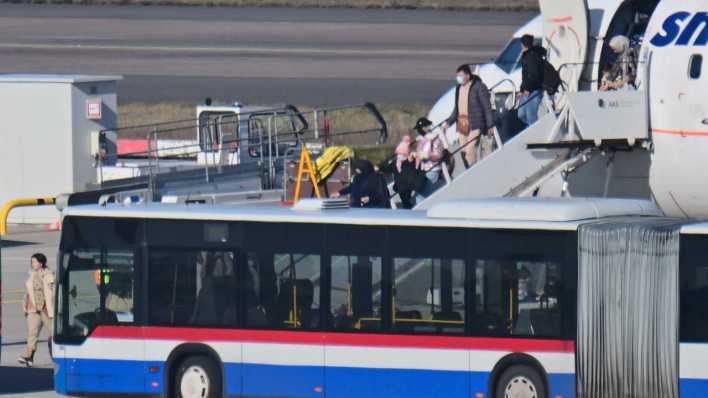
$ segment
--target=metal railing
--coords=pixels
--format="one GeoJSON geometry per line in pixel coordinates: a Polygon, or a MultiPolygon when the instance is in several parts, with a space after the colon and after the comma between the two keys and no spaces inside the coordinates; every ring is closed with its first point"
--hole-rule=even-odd
{"type": "MultiPolygon", "coordinates": [[[[288,160],[298,159],[300,149],[305,145],[318,145],[323,149],[331,145],[343,145],[382,144],[388,139],[388,130],[385,120],[374,104],[366,103],[358,105],[318,108],[302,112],[292,106],[243,112],[234,115],[230,118],[220,118],[213,120],[190,119],[110,129],[105,130],[100,133],[114,132],[119,136],[145,137],[146,149],[127,153],[116,153],[116,159],[139,158],[146,160],[140,170],[141,177],[146,178],[150,199],[159,196],[158,181],[162,175],[170,171],[187,171],[202,170],[204,183],[209,183],[227,167],[234,171],[244,164],[251,164],[259,168],[266,181],[263,185],[264,189],[278,188],[281,165],[286,166],[288,160]],[[229,136],[216,134],[220,139],[215,142],[203,142],[199,135],[205,129],[232,128],[237,125],[237,133],[229,136]],[[160,144],[167,137],[180,137],[183,142],[167,147],[160,144]],[[171,158],[188,158],[191,162],[175,162],[171,158]],[[236,159],[226,163],[225,157],[236,159]]],[[[115,163],[98,159],[97,166],[102,176],[104,167],[115,163]]],[[[285,166],[281,171],[285,175],[285,166]]]]}

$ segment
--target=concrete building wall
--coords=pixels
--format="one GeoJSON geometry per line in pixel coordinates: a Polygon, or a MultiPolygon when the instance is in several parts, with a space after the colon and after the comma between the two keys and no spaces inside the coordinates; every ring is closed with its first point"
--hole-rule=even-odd
{"type": "MultiPolygon", "coordinates": [[[[0,153],[0,202],[4,203],[9,200],[27,197],[39,197],[50,196],[72,188],[72,166],[69,160],[71,153],[71,117],[70,86],[62,83],[47,83],[40,85],[19,82],[17,83],[0,83],[0,119],[2,123],[0,153]]],[[[32,223],[51,222],[58,218],[58,212],[52,207],[15,209],[9,218],[9,223],[32,223]]]]}
{"type": "MultiPolygon", "coordinates": [[[[116,78],[107,77],[40,75],[0,75],[0,206],[11,199],[43,197],[85,190],[87,184],[96,182],[96,173],[90,153],[90,133],[116,124],[116,78]],[[101,120],[88,120],[86,113],[86,100],[100,98],[103,103],[101,120]]],[[[52,206],[18,208],[12,211],[8,223],[52,223],[59,220],[59,212],[52,206]]]]}

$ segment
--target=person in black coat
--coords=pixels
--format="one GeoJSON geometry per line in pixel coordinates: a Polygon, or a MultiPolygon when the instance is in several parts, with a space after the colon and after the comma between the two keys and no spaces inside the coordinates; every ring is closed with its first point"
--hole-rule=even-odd
{"type": "Polygon", "coordinates": [[[523,48],[523,54],[520,61],[522,69],[522,76],[520,105],[518,111],[518,116],[521,121],[528,126],[534,124],[538,118],[538,111],[542,98],[542,94],[544,71],[544,64],[543,55],[534,45],[534,37],[528,34],[521,37],[521,41],[523,48]]]}
{"type": "Polygon", "coordinates": [[[400,162],[400,169],[395,156],[382,163],[379,167],[383,173],[392,174],[394,184],[393,189],[399,196],[402,208],[407,209],[411,209],[414,207],[413,192],[421,189],[427,181],[424,174],[417,169],[415,159],[411,157],[405,159],[400,162]]]}
{"type": "Polygon", "coordinates": [[[367,160],[354,160],[352,166],[354,169],[355,175],[351,184],[338,192],[331,195],[334,199],[343,195],[350,195],[351,201],[351,207],[376,208],[390,208],[388,188],[385,180],[381,174],[375,171],[372,163],[367,160]]]}

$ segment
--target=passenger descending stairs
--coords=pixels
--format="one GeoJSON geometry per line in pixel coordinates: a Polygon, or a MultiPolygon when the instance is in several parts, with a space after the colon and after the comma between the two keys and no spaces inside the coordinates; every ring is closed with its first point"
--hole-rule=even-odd
{"type": "Polygon", "coordinates": [[[549,149],[528,149],[527,145],[546,141],[557,120],[556,114],[547,113],[538,122],[526,129],[510,140],[502,147],[459,175],[415,207],[416,210],[426,210],[438,202],[460,199],[513,196],[532,196],[539,185],[549,178],[556,176],[563,170],[576,167],[587,161],[593,152],[592,148],[582,151],[567,148],[549,149]]]}

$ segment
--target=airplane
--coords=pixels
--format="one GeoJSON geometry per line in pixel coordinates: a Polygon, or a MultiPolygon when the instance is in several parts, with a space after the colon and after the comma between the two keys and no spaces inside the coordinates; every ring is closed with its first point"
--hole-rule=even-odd
{"type": "MultiPolygon", "coordinates": [[[[622,197],[644,197],[653,199],[668,216],[697,218],[708,217],[708,166],[708,89],[708,77],[703,64],[708,55],[708,0],[540,0],[543,47],[547,49],[547,59],[559,72],[565,84],[565,93],[556,95],[556,106],[559,98],[573,102],[572,116],[577,119],[571,130],[584,126],[587,134],[568,134],[562,139],[544,141],[550,127],[538,128],[545,131],[533,132],[533,125],[526,129],[537,140],[531,143],[529,137],[521,137],[524,152],[530,147],[550,149],[587,147],[594,141],[603,154],[612,153],[584,172],[572,167],[575,176],[550,175],[552,163],[548,154],[533,154],[536,170],[527,170],[526,177],[535,176],[532,183],[519,184],[508,171],[488,171],[496,161],[503,167],[502,157],[518,164],[520,151],[514,160],[511,148],[479,168],[486,170],[484,176],[469,176],[460,184],[484,183],[500,186],[495,190],[451,188],[431,199],[430,203],[465,195],[512,195],[552,196],[567,193],[567,183],[575,178],[575,196],[613,196],[610,187],[613,183],[622,197]],[[615,60],[608,43],[616,35],[625,35],[638,55],[636,88],[600,93],[600,79],[604,67],[615,60]],[[613,148],[608,142],[622,140],[631,151],[613,148]],[[585,181],[578,183],[580,173],[585,181]]],[[[435,124],[446,118],[451,111],[453,98],[449,96],[446,104],[437,103],[429,117],[435,124]]],[[[497,83],[485,82],[490,87],[497,83]]]]}

